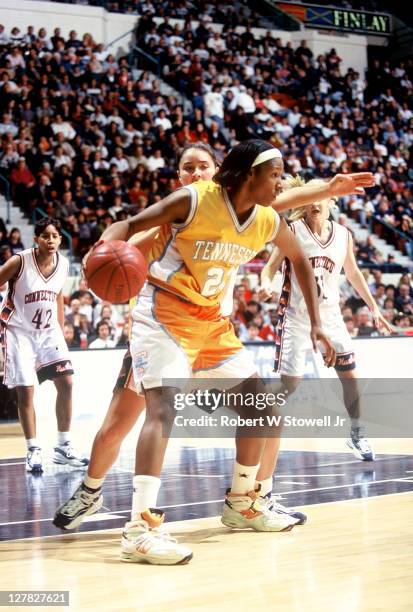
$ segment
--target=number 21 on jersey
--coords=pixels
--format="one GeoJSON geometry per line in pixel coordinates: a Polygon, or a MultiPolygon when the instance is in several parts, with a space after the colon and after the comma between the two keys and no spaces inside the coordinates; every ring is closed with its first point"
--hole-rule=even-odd
{"type": "Polygon", "coordinates": [[[221,267],[216,266],[208,269],[206,276],[206,280],[203,287],[201,291],[201,295],[205,297],[210,297],[215,295],[221,292],[225,287],[225,269],[221,267]]]}

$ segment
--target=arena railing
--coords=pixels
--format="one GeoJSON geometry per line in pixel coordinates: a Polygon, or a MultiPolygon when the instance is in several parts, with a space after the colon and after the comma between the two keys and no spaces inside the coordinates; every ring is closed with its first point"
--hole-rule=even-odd
{"type": "MultiPolygon", "coordinates": [[[[125,54],[128,59],[129,66],[132,66],[134,58],[138,61],[136,67],[145,70],[149,70],[156,73],[157,77],[161,79],[161,65],[159,61],[141,48],[132,42],[130,50],[125,54]],[[143,66],[139,66],[139,60],[141,56],[147,62],[143,66]]],[[[106,50],[118,43],[123,39],[132,36],[133,39],[136,26],[116,38],[107,44],[105,48],[106,50]]]]}
{"type": "Polygon", "coordinates": [[[6,203],[7,216],[6,223],[10,223],[10,214],[11,196],[11,192],[10,183],[0,172],[0,181],[4,184],[5,188],[4,191],[4,195],[6,203]]]}
{"type": "MultiPolygon", "coordinates": [[[[399,250],[403,251],[403,246],[406,254],[412,260],[413,248],[413,235],[411,236],[401,231],[385,221],[379,217],[373,214],[372,221],[372,227],[376,234],[377,233],[375,230],[377,226],[381,226],[381,230],[385,230],[385,234],[384,238],[389,241],[393,240],[393,244],[395,244],[399,250]],[[410,245],[406,249],[406,244],[410,245]]],[[[413,268],[413,259],[410,267],[413,268]]]]}
{"type": "Polygon", "coordinates": [[[160,61],[155,58],[145,51],[140,47],[134,44],[133,51],[137,60],[137,68],[141,68],[144,70],[150,70],[151,72],[155,71],[152,69],[155,68],[157,77],[162,79],[162,74],[160,61]],[[144,63],[149,61],[149,65],[144,63]]]}
{"type": "MultiPolygon", "coordinates": [[[[62,229],[61,232],[63,237],[66,239],[68,248],[68,257],[70,266],[69,273],[72,274],[76,274],[78,270],[74,270],[73,266],[74,262],[73,243],[72,237],[66,230],[62,229]]],[[[39,208],[35,208],[33,211],[32,218],[33,226],[39,217],[47,218],[48,216],[43,210],[39,208]]]]}

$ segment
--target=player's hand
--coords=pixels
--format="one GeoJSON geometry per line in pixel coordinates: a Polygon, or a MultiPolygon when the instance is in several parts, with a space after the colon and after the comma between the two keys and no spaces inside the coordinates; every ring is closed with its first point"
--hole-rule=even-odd
{"type": "Polygon", "coordinates": [[[375,183],[375,179],[373,174],[369,172],[361,172],[363,173],[343,174],[338,174],[332,179],[328,183],[331,196],[334,197],[339,197],[352,194],[361,195],[365,193],[364,188],[374,187],[375,183]]]}
{"type": "Polygon", "coordinates": [[[85,255],[82,260],[81,267],[81,276],[87,283],[87,280],[85,276],[85,271],[88,258],[95,248],[104,243],[105,241],[101,239],[96,242],[85,255]]]}
{"type": "Polygon", "coordinates": [[[389,332],[390,333],[394,333],[394,331],[392,327],[389,322],[385,319],[381,313],[379,308],[377,307],[371,311],[374,324],[377,329],[383,329],[389,332]]]}
{"type": "Polygon", "coordinates": [[[264,301],[265,302],[269,300],[271,298],[272,294],[271,290],[265,287],[258,287],[257,292],[258,290],[258,297],[260,301],[264,301]]]}
{"type": "Polygon", "coordinates": [[[327,367],[331,367],[335,365],[336,359],[336,352],[329,338],[320,327],[316,326],[311,328],[310,335],[314,351],[317,352],[318,350],[317,343],[320,342],[324,349],[324,362],[327,367]]]}

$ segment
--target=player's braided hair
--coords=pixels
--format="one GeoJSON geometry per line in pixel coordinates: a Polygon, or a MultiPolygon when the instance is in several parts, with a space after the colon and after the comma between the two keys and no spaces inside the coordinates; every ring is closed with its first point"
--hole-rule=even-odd
{"type": "Polygon", "coordinates": [[[228,190],[236,190],[247,177],[251,170],[251,166],[258,155],[263,152],[274,147],[266,141],[258,139],[250,139],[240,143],[232,149],[225,158],[221,166],[213,179],[217,183],[228,190]]]}

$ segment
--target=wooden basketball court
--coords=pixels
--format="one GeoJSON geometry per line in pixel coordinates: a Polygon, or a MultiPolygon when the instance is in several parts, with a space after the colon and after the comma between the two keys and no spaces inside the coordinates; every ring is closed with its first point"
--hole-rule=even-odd
{"type": "MultiPolygon", "coordinates": [[[[4,427],[1,434],[0,477],[2,496],[0,530],[2,590],[65,590],[70,592],[70,610],[141,610],[146,611],[181,610],[248,610],[260,608],[309,612],[313,610],[411,612],[413,591],[413,465],[411,440],[373,440],[377,456],[375,463],[361,463],[345,450],[344,440],[285,440],[275,483],[283,503],[299,506],[309,515],[308,523],[285,533],[260,533],[229,530],[220,523],[219,517],[223,496],[232,468],[233,442],[229,440],[172,440],[165,467],[160,506],[166,510],[171,533],[193,549],[194,559],[186,566],[167,567],[120,563],[119,542],[123,523],[128,519],[136,430],[126,439],[120,459],[108,477],[104,489],[104,507],[99,514],[89,517],[78,532],[63,534],[50,523],[54,512],[82,480],[82,471],[47,465],[43,476],[37,477],[25,473],[23,440],[17,427],[4,427]]],[[[76,426],[77,442],[85,433],[81,448],[90,444],[89,428],[76,426]]],[[[53,441],[54,418],[48,418],[50,436],[53,441]]]]}

